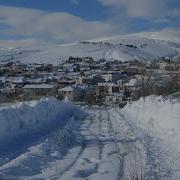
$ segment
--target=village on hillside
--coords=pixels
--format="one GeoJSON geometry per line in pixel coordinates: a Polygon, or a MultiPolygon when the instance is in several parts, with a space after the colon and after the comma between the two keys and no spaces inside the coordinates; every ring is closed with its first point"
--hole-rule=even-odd
{"type": "Polygon", "coordinates": [[[168,58],[161,58],[151,61],[143,61],[135,60],[123,62],[116,60],[109,60],[103,59],[95,60],[91,57],[80,58],[71,56],[65,61],[58,65],[46,64],[22,64],[21,62],[13,61],[0,62],[0,103],[6,103],[20,101],[26,101],[39,99],[43,97],[55,97],[59,99],[78,103],[82,103],[90,105],[94,105],[117,106],[122,107],[128,103],[126,102],[137,100],[141,97],[147,96],[153,94],[162,95],[166,95],[174,93],[180,90],[180,61],[168,58]]]}

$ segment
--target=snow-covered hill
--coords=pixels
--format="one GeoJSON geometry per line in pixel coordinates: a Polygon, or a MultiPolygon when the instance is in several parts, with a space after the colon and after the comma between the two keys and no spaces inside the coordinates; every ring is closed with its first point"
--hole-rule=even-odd
{"type": "Polygon", "coordinates": [[[44,46],[36,48],[37,47],[29,48],[22,48],[6,49],[8,50],[2,49],[0,51],[0,57],[1,61],[4,60],[8,60],[12,59],[15,60],[19,60],[25,63],[50,63],[57,64],[70,56],[83,57],[91,56],[96,59],[104,58],[108,59],[115,59],[123,61],[131,60],[136,59],[145,60],[149,60],[160,57],[173,57],[177,56],[180,52],[180,43],[148,38],[147,39],[147,34],[131,34],[129,35],[124,35],[111,37],[92,40],[87,41],[68,44],[58,45],[54,45],[44,46]]]}

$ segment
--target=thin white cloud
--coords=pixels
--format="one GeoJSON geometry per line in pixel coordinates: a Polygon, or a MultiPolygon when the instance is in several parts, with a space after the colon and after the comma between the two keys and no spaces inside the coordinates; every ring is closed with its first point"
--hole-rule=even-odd
{"type": "MultiPolygon", "coordinates": [[[[40,39],[26,38],[25,39],[19,40],[0,40],[0,49],[3,48],[8,48],[8,49],[20,47],[24,47],[26,48],[46,46],[47,44],[47,43],[40,39]]],[[[52,43],[48,43],[49,46],[52,43]]],[[[53,46],[53,43],[52,44],[53,46]]]]}
{"type": "Polygon", "coordinates": [[[70,0],[71,3],[76,6],[79,6],[79,1],[77,0],[70,0]]]}
{"type": "Polygon", "coordinates": [[[0,31],[4,36],[18,36],[30,38],[35,38],[48,41],[59,42],[68,42],[77,41],[99,37],[107,36],[124,31],[124,28],[120,28],[116,26],[109,21],[102,22],[100,21],[87,21],[79,17],[66,13],[51,13],[44,11],[31,9],[19,8],[10,7],[4,6],[0,6],[0,23],[2,23],[9,27],[8,29],[4,29],[0,31]]]}
{"type": "Polygon", "coordinates": [[[177,30],[169,28],[166,28],[158,32],[154,32],[148,33],[148,32],[146,33],[150,39],[151,38],[165,40],[169,41],[176,42],[180,43],[180,30],[177,30]]]}
{"type": "Polygon", "coordinates": [[[167,4],[171,2],[171,0],[98,0],[105,6],[107,6],[112,7],[116,9],[121,8],[125,8],[126,10],[127,15],[131,17],[151,18],[161,18],[169,16],[170,17],[175,17],[180,16],[180,12],[179,14],[180,9],[175,8],[177,7],[170,6],[167,4]]]}

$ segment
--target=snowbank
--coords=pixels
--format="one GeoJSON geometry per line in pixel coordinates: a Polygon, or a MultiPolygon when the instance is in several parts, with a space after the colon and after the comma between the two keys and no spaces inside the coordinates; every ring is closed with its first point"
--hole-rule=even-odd
{"type": "Polygon", "coordinates": [[[175,176],[177,177],[175,178],[180,177],[179,169],[180,167],[180,155],[179,157],[180,151],[180,102],[177,100],[172,100],[166,99],[162,97],[152,96],[150,96],[144,99],[142,98],[138,101],[134,102],[131,104],[129,104],[123,108],[122,113],[129,121],[131,123],[138,129],[139,128],[145,132],[148,136],[152,137],[159,142],[159,146],[158,148],[162,155],[163,153],[166,159],[167,159],[167,163],[171,163],[172,168],[173,170],[177,169],[176,171],[179,175],[175,176]]]}
{"type": "Polygon", "coordinates": [[[152,96],[150,96],[144,99],[142,97],[140,100],[127,105],[123,110],[124,113],[132,120],[139,126],[144,129],[154,133],[158,132],[161,133],[165,132],[166,134],[171,135],[175,133],[177,134],[175,135],[180,135],[180,102],[176,101],[169,100],[162,97],[152,96]]]}
{"type": "Polygon", "coordinates": [[[14,105],[9,105],[5,107],[0,107],[0,149],[2,149],[4,144],[12,144],[19,143],[25,139],[28,138],[44,135],[49,132],[58,127],[64,127],[72,116],[79,116],[80,109],[77,107],[69,103],[60,102],[55,99],[43,99],[39,101],[25,102],[14,105]]]}

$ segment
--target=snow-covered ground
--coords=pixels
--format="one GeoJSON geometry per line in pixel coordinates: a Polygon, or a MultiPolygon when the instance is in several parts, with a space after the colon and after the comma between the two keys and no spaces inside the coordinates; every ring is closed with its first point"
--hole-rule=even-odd
{"type": "Polygon", "coordinates": [[[5,61],[6,60],[11,60],[13,55],[13,60],[18,60],[24,63],[49,63],[58,64],[66,59],[70,56],[81,57],[85,57],[90,56],[96,59],[105,58],[109,60],[111,59],[115,59],[123,61],[138,59],[143,60],[149,60],[160,57],[174,57],[180,54],[180,42],[175,42],[160,40],[152,38],[152,39],[147,37],[142,34],[131,34],[127,35],[116,36],[98,39],[91,40],[88,42],[105,42],[102,44],[95,44],[91,43],[89,44],[75,43],[59,45],[46,45],[39,47],[27,48],[20,47],[16,48],[0,49],[0,59],[5,61]],[[128,47],[125,45],[133,45],[137,47],[137,48],[128,47]],[[112,45],[103,44],[108,42],[112,45]]]}
{"type": "MultiPolygon", "coordinates": [[[[77,108],[71,104],[60,102],[54,99],[43,99],[39,101],[37,101],[25,102],[12,105],[8,105],[0,107],[0,144],[1,144],[13,141],[16,139],[21,139],[22,136],[30,136],[34,134],[40,134],[53,128],[57,126],[63,126],[65,125],[67,120],[71,115],[77,108]]],[[[0,148],[4,148],[1,145],[0,148]]]]}
{"type": "Polygon", "coordinates": [[[10,105],[5,105],[0,107],[0,164],[1,168],[9,169],[7,168],[14,163],[14,170],[13,168],[10,174],[7,169],[7,175],[12,175],[13,179],[20,174],[23,173],[27,175],[37,172],[37,170],[42,168],[41,165],[40,159],[46,158],[44,152],[41,155],[41,149],[43,152],[46,145],[46,136],[54,131],[58,131],[59,135],[58,137],[60,142],[57,143],[62,143],[62,147],[61,152],[62,152],[66,149],[66,145],[73,144],[74,139],[70,142],[64,142],[64,136],[72,136],[73,138],[73,131],[78,123],[78,119],[82,118],[83,116],[80,108],[73,105],[69,103],[60,102],[52,98],[53,99],[44,99],[37,101],[26,102],[10,105]],[[25,163],[26,159],[30,158],[26,165],[19,164],[19,160],[24,160],[25,163]],[[42,138],[44,142],[39,144],[36,142],[40,141],[40,143],[42,138]],[[29,170],[26,169],[28,165],[29,166],[29,170]],[[71,130],[71,135],[70,134],[68,130],[71,130]],[[81,116],[78,115],[81,114],[81,116]]]}
{"type": "Polygon", "coordinates": [[[137,131],[141,131],[145,134],[153,139],[153,148],[156,151],[155,156],[155,160],[156,166],[163,175],[163,168],[168,168],[172,176],[170,179],[180,179],[180,121],[180,101],[176,99],[169,99],[161,97],[154,96],[150,96],[144,99],[143,98],[138,101],[128,105],[124,108],[121,112],[128,121],[132,126],[136,127],[137,131]]]}
{"type": "MultiPolygon", "coordinates": [[[[43,100],[39,102],[24,103],[13,107],[1,108],[1,115],[5,108],[6,119],[0,127],[8,127],[9,122],[15,120],[14,126],[9,126],[16,132],[18,121],[25,121],[25,127],[36,125],[36,120],[40,120],[40,125],[37,126],[27,138],[26,143],[22,143],[24,131],[17,139],[21,139],[21,144],[20,148],[11,148],[5,153],[1,149],[0,168],[0,177],[20,179],[43,179],[82,180],[86,179],[91,180],[111,179],[118,180],[128,176],[132,173],[142,174],[152,180],[159,179],[166,180],[164,179],[176,180],[180,178],[180,159],[179,136],[180,128],[179,124],[180,114],[180,103],[174,100],[172,101],[159,97],[151,96],[128,105],[123,109],[116,108],[94,107],[84,107],[80,108],[68,103],[62,103],[55,100],[43,100]],[[46,133],[42,134],[44,129],[46,133]],[[53,126],[54,122],[56,126],[53,126]]],[[[9,138],[7,132],[3,137],[9,138]]]]}
{"type": "MultiPolygon", "coordinates": [[[[92,108],[87,107],[83,110],[87,113],[85,118],[83,114],[76,111],[72,114],[70,119],[63,128],[58,128],[40,138],[33,142],[28,143],[25,148],[18,153],[10,151],[11,156],[7,154],[2,157],[1,160],[0,173],[2,177],[20,179],[62,179],[66,180],[77,179],[99,179],[118,179],[122,178],[124,174],[124,170],[123,170],[129,161],[125,161],[127,157],[134,157],[134,154],[137,150],[135,143],[139,143],[134,135],[133,130],[121,116],[114,116],[110,109],[96,107],[92,108]]],[[[145,152],[141,146],[141,152],[145,152]]],[[[45,117],[42,117],[41,120],[42,122],[45,117]]]]}

